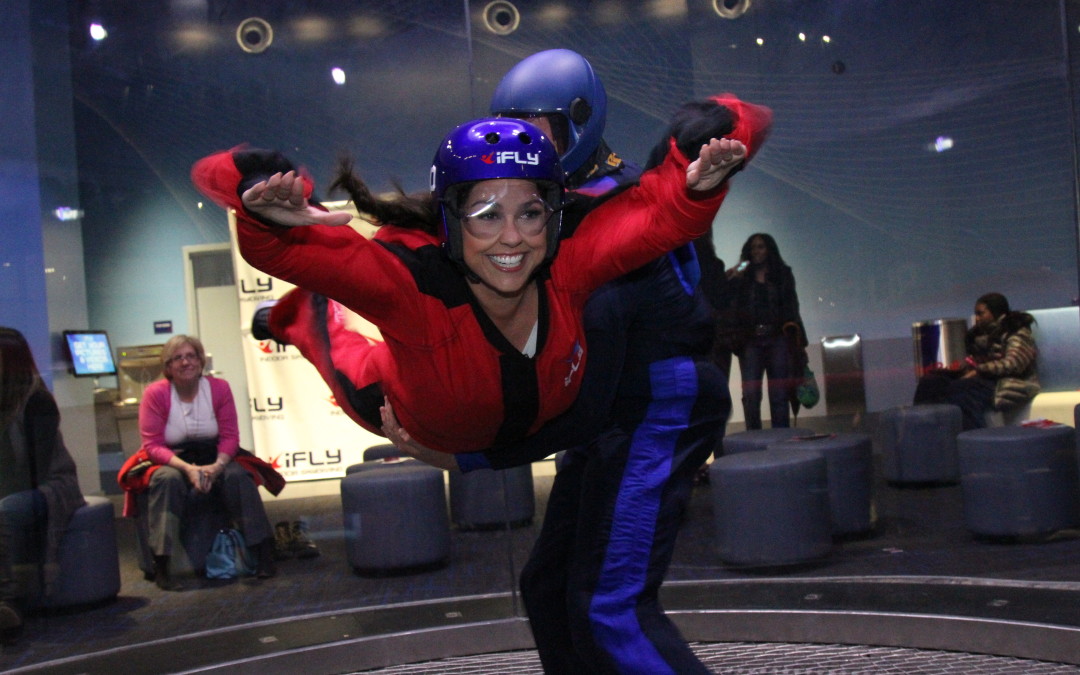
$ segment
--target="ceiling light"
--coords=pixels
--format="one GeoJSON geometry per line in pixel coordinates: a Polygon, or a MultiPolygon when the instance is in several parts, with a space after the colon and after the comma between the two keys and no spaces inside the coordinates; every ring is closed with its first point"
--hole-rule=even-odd
{"type": "Polygon", "coordinates": [[[751,0],[712,0],[712,5],[716,14],[725,19],[735,19],[740,17],[750,8],[751,0]]]}
{"type": "Polygon", "coordinates": [[[482,14],[483,23],[488,30],[497,35],[508,35],[517,30],[520,23],[520,14],[517,8],[510,2],[506,0],[496,0],[486,5],[482,14]]]}

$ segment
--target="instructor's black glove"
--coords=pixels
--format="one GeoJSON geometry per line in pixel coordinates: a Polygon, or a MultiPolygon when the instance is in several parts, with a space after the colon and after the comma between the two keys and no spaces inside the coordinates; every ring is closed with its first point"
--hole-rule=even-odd
{"type": "Polygon", "coordinates": [[[673,115],[668,131],[664,137],[652,150],[645,168],[650,169],[662,163],[669,149],[669,139],[674,138],[679,149],[690,162],[696,160],[701,146],[713,138],[721,138],[730,134],[734,131],[735,116],[728,108],[712,99],[686,102],[673,115]]]}
{"type": "Polygon", "coordinates": [[[255,184],[268,178],[276,173],[285,173],[296,169],[292,162],[279,152],[271,150],[254,148],[246,148],[233,152],[233,161],[243,177],[237,187],[237,193],[239,197],[255,184]]]}

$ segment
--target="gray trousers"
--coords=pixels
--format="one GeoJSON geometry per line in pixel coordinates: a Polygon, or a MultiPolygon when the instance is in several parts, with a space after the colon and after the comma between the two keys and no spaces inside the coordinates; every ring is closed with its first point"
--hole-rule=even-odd
{"type": "Polygon", "coordinates": [[[161,466],[152,474],[148,491],[148,514],[149,545],[154,555],[172,555],[174,546],[180,545],[180,531],[189,498],[210,498],[218,501],[225,510],[229,518],[244,537],[246,544],[251,548],[274,535],[254,479],[249,472],[234,462],[230,462],[216,479],[208,496],[198,493],[180,470],[167,466],[161,466]]]}

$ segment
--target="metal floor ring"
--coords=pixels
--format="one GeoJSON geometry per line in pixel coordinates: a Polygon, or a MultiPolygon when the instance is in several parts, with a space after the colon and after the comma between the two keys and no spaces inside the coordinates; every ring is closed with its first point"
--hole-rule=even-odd
{"type": "MultiPolygon", "coordinates": [[[[880,675],[892,673],[910,675],[1074,675],[1080,672],[1080,666],[960,652],[884,647],[779,643],[692,643],[691,647],[704,664],[714,672],[729,675],[880,675]]],[[[355,672],[367,675],[543,675],[543,670],[535,650],[519,651],[454,658],[355,672]]]]}
{"type": "MultiPolygon", "coordinates": [[[[1080,583],[1015,581],[930,577],[884,578],[864,577],[673,582],[661,588],[661,599],[671,618],[707,666],[715,672],[764,675],[922,673],[1027,675],[1080,674],[1080,583]]],[[[335,611],[252,623],[137,644],[17,669],[11,673],[157,675],[165,662],[173,673],[227,673],[231,675],[290,675],[297,672],[340,673],[524,674],[542,672],[527,622],[508,593],[335,611]]]]}

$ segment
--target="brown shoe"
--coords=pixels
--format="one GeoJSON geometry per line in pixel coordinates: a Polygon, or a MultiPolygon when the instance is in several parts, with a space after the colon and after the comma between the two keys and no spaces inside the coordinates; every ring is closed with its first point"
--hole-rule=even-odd
{"type": "Polygon", "coordinates": [[[315,543],[310,540],[307,535],[308,530],[306,521],[299,520],[291,522],[290,531],[291,539],[290,550],[298,559],[306,559],[318,557],[320,553],[315,543]]]}
{"type": "Polygon", "coordinates": [[[282,521],[275,524],[274,531],[274,540],[273,557],[275,561],[281,561],[293,557],[294,553],[293,549],[294,537],[290,522],[282,521]]]}

